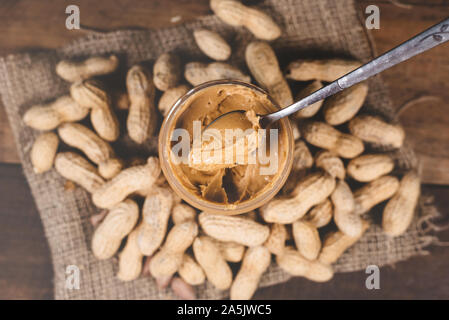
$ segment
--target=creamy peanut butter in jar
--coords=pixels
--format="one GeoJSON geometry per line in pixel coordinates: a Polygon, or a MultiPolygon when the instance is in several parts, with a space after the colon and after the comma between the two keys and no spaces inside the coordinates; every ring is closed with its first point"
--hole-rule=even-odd
{"type": "Polygon", "coordinates": [[[278,109],[269,96],[261,89],[253,85],[238,81],[221,80],[206,83],[191,90],[174,105],[164,120],[159,138],[159,155],[163,172],[172,188],[187,202],[198,209],[210,212],[226,214],[238,214],[247,212],[261,206],[272,198],[282,187],[291,169],[294,144],[292,130],[288,119],[283,119],[266,129],[260,128],[257,115],[269,113],[278,109]],[[234,110],[243,110],[225,124],[225,128],[217,128],[207,126],[221,115],[234,110]]]}

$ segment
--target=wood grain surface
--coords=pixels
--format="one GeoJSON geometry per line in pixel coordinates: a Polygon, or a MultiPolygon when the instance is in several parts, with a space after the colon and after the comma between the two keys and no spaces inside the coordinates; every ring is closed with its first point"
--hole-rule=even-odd
{"type": "MultiPolygon", "coordinates": [[[[37,210],[20,166],[12,135],[4,110],[0,108],[0,299],[52,299],[53,293],[51,258],[37,210]]],[[[449,73],[448,43],[411,60],[384,72],[383,76],[390,90],[397,111],[408,102],[424,96],[433,97],[411,105],[399,115],[408,136],[423,164],[424,192],[434,194],[439,210],[448,215],[449,197],[449,73]]],[[[255,298],[264,299],[343,299],[347,298],[368,299],[449,298],[449,250],[435,246],[429,249],[431,254],[401,262],[393,267],[381,268],[381,290],[366,290],[364,283],[367,276],[362,272],[336,275],[330,283],[318,284],[302,279],[294,279],[286,283],[257,291],[255,298]]],[[[0,56],[40,48],[57,48],[87,33],[82,30],[68,31],[65,27],[65,7],[74,1],[1,0],[0,6],[0,56]]],[[[99,0],[95,1],[79,0],[82,25],[108,30],[131,27],[146,28],[158,28],[173,25],[173,17],[179,23],[210,13],[207,0],[180,0],[176,1],[160,0],[144,1],[122,0],[99,0]]],[[[449,15],[449,0],[427,0],[394,1],[408,4],[398,6],[389,1],[356,0],[362,16],[368,4],[377,4],[381,12],[381,28],[371,32],[376,49],[380,54],[449,15]]],[[[449,230],[440,234],[441,239],[449,242],[449,230]]],[[[258,0],[250,0],[250,4],[258,0]]]]}

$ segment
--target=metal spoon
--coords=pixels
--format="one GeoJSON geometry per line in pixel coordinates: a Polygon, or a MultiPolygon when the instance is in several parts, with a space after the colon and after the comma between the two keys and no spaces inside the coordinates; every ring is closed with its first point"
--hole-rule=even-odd
{"type": "MultiPolygon", "coordinates": [[[[306,107],[335,94],[343,90],[369,78],[395,65],[445,42],[449,40],[449,17],[440,23],[435,25],[430,28],[371,61],[347,74],[299,101],[276,112],[264,115],[259,115],[260,127],[265,128],[270,124],[280,119],[288,116],[306,107]]],[[[248,125],[248,121],[242,114],[246,112],[245,110],[234,110],[220,116],[211,122],[206,128],[225,129],[232,123],[232,127],[237,127],[246,128],[248,125]]]]}

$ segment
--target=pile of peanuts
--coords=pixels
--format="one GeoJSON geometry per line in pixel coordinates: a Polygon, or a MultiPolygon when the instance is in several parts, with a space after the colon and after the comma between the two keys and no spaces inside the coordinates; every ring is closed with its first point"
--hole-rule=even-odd
{"type": "MultiPolygon", "coordinates": [[[[277,264],[289,274],[320,282],[333,278],[332,264],[350,247],[359,240],[370,224],[365,214],[376,206],[383,205],[382,227],[387,236],[394,237],[405,232],[412,220],[420,191],[420,178],[415,171],[392,174],[396,164],[390,152],[401,147],[404,140],[404,130],[397,124],[389,123],[380,117],[359,113],[369,90],[365,83],[356,85],[324,101],[318,102],[291,117],[296,139],[293,169],[283,189],[275,198],[258,210],[237,216],[228,216],[197,211],[183,201],[171,190],[162,174],[158,157],[119,159],[110,144],[126,134],[138,145],[157,135],[159,112],[163,117],[177,100],[192,87],[211,80],[226,79],[252,80],[247,74],[225,62],[232,53],[231,46],[217,32],[201,29],[194,32],[194,39],[203,53],[215,62],[190,62],[183,66],[178,56],[169,52],[162,54],[154,63],[152,72],[141,65],[131,66],[126,75],[127,92],[110,94],[99,78],[117,71],[120,62],[116,56],[92,57],[82,61],[60,61],[56,67],[56,73],[71,84],[70,93],[48,104],[32,106],[24,115],[23,122],[41,132],[29,153],[35,173],[44,173],[53,167],[63,177],[91,193],[93,203],[104,211],[90,219],[96,228],[92,240],[92,251],[97,259],[109,259],[118,254],[118,278],[126,282],[145,275],[155,278],[159,288],[171,287],[176,295],[185,299],[195,299],[194,287],[208,281],[219,290],[230,289],[230,299],[250,299],[258,287],[259,281],[274,257],[277,264]],[[127,112],[126,131],[119,129],[118,112],[127,112]],[[73,151],[57,152],[60,140],[73,151]],[[90,126],[78,123],[90,114],[90,126]],[[335,223],[323,234],[319,229],[330,224],[335,223]],[[156,108],[156,89],[162,92],[156,108]],[[372,153],[380,147],[388,152],[372,153]],[[181,69],[186,80],[191,86],[183,82],[181,69]]],[[[305,59],[294,61],[282,73],[275,53],[268,42],[279,37],[282,31],[266,13],[232,0],[211,0],[211,9],[224,22],[235,27],[244,26],[258,39],[248,45],[245,52],[247,66],[256,83],[263,88],[283,107],[293,103],[293,96],[287,80],[308,82],[295,98],[300,99],[359,66],[359,62],[336,59],[321,60],[305,59]]]]}

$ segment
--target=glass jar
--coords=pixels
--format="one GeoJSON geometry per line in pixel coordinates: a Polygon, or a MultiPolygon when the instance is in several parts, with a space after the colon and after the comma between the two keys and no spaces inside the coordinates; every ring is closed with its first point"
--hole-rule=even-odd
{"type": "Polygon", "coordinates": [[[194,207],[204,211],[229,215],[234,215],[248,212],[260,207],[274,197],[282,187],[287,179],[291,169],[293,161],[294,141],[292,129],[288,118],[282,119],[277,123],[286,136],[282,151],[285,151],[285,157],[283,162],[279,164],[277,173],[270,182],[270,186],[263,189],[253,197],[235,204],[228,204],[210,201],[203,198],[189,189],[181,182],[179,177],[174,169],[177,165],[170,160],[172,143],[171,139],[174,129],[177,124],[179,118],[189,112],[188,104],[204,90],[216,86],[233,86],[233,88],[242,87],[251,89],[257,94],[262,95],[270,101],[272,105],[267,107],[271,107],[270,113],[279,109],[277,106],[264,90],[254,85],[235,80],[218,80],[205,83],[194,88],[188,92],[175,103],[164,119],[159,136],[159,157],[162,170],[169,184],[176,193],[185,201],[194,207]]]}

